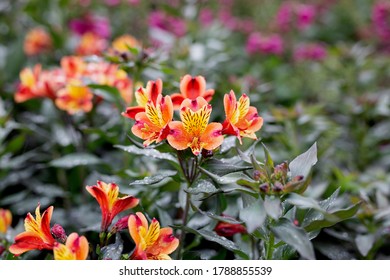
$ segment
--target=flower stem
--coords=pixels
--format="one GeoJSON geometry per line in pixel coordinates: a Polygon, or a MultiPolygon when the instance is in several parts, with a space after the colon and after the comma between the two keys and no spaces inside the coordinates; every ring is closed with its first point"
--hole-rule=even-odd
{"type": "Polygon", "coordinates": [[[272,260],[274,248],[274,234],[271,232],[269,236],[268,243],[267,241],[266,255],[266,259],[268,260],[272,260]]]}
{"type": "MultiPolygon", "coordinates": [[[[186,200],[185,207],[183,212],[182,221],[182,225],[183,227],[187,225],[189,213],[191,198],[191,194],[187,193],[186,194],[186,200]]],[[[179,246],[177,256],[178,254],[177,259],[179,259],[179,260],[183,258],[183,248],[186,232],[183,228],[182,228],[179,239],[179,246]]]]}

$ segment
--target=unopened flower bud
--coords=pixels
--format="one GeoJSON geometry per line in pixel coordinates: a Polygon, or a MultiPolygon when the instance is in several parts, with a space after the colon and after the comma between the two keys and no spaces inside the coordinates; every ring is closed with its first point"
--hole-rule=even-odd
{"type": "Polygon", "coordinates": [[[202,152],[201,153],[203,158],[209,158],[213,156],[213,151],[211,150],[202,149],[202,152]]]}
{"type": "Polygon", "coordinates": [[[283,184],[278,181],[277,181],[273,183],[273,188],[272,190],[276,193],[278,193],[282,191],[283,189],[283,184]]]}
{"type": "Polygon", "coordinates": [[[299,175],[296,176],[291,179],[291,182],[295,182],[293,183],[301,181],[305,178],[303,177],[305,176],[299,175]]]}
{"type": "Polygon", "coordinates": [[[118,220],[116,223],[112,228],[110,232],[111,235],[113,235],[118,232],[128,227],[128,223],[129,215],[127,215],[118,220]]]}
{"type": "Polygon", "coordinates": [[[261,177],[261,172],[258,170],[254,170],[253,172],[253,176],[254,180],[259,181],[261,177]]]}
{"type": "Polygon", "coordinates": [[[224,222],[219,222],[215,228],[215,231],[219,236],[230,237],[238,233],[246,233],[247,231],[245,227],[243,225],[239,224],[232,224],[224,222]]]}
{"type": "Polygon", "coordinates": [[[66,243],[65,242],[67,238],[67,236],[65,232],[65,231],[61,225],[57,224],[55,224],[51,229],[51,233],[53,237],[57,240],[62,243],[66,243]]]}
{"type": "Polygon", "coordinates": [[[274,171],[274,176],[277,180],[281,180],[283,177],[283,179],[287,177],[288,167],[287,163],[285,162],[284,162],[280,164],[275,166],[274,171]]]}
{"type": "Polygon", "coordinates": [[[264,183],[259,186],[260,191],[264,193],[268,193],[270,188],[269,184],[268,183],[264,183]]]}

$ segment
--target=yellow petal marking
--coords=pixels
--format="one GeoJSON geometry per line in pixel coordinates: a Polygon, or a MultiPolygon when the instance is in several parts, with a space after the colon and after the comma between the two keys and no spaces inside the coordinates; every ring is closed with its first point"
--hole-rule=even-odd
{"type": "Polygon", "coordinates": [[[184,128],[190,135],[199,136],[204,132],[208,124],[211,113],[211,107],[209,104],[205,104],[203,107],[195,112],[193,111],[189,108],[188,107],[183,109],[181,116],[184,128]]]}

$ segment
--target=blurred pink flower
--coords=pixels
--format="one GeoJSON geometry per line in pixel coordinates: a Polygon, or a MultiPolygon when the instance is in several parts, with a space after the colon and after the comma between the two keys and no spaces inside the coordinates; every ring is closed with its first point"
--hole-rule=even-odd
{"type": "Polygon", "coordinates": [[[390,44],[390,2],[388,2],[382,1],[384,2],[379,2],[377,3],[373,6],[371,18],[372,18],[373,26],[375,32],[379,38],[384,43],[390,44]]]}
{"type": "Polygon", "coordinates": [[[291,2],[284,2],[279,8],[276,14],[275,19],[275,24],[278,30],[283,32],[287,32],[295,28],[299,30],[303,30],[309,27],[314,23],[317,13],[316,7],[314,5],[306,4],[302,4],[291,2]]]}
{"type": "Polygon", "coordinates": [[[79,35],[83,35],[87,33],[92,33],[99,36],[99,37],[106,38],[110,37],[111,33],[111,29],[110,24],[108,18],[95,15],[87,13],[83,18],[74,19],[70,21],[69,26],[72,32],[79,35]]]}
{"type": "Polygon", "coordinates": [[[150,13],[149,18],[149,25],[152,27],[160,29],[168,32],[173,34],[178,37],[180,37],[184,36],[187,31],[187,27],[185,22],[183,19],[176,17],[171,16],[167,14],[162,11],[154,11],[150,13]]]}
{"type": "Polygon", "coordinates": [[[297,28],[301,30],[306,28],[310,26],[314,22],[316,14],[316,9],[313,5],[305,4],[301,4],[296,6],[297,26],[297,28]]]}
{"type": "Polygon", "coordinates": [[[220,10],[218,16],[219,21],[228,29],[233,31],[237,30],[238,24],[238,19],[231,14],[231,11],[225,8],[224,8],[220,10]]]}
{"type": "Polygon", "coordinates": [[[214,20],[214,15],[212,10],[207,8],[204,8],[200,10],[199,15],[199,20],[202,26],[209,26],[214,20]]]}
{"type": "Polygon", "coordinates": [[[281,37],[277,34],[273,34],[266,36],[263,35],[257,32],[255,32],[250,34],[247,41],[246,46],[246,51],[250,54],[260,53],[269,54],[273,54],[278,55],[282,54],[283,50],[283,41],[281,37]]]}
{"type": "Polygon", "coordinates": [[[109,5],[110,6],[116,6],[120,4],[121,2],[121,0],[104,0],[105,4],[109,5]]]}
{"type": "Polygon", "coordinates": [[[297,47],[294,51],[293,55],[295,60],[298,61],[308,60],[313,61],[320,61],[326,58],[327,54],[327,52],[326,47],[319,43],[308,43],[306,44],[302,44],[297,47]]]}
{"type": "Polygon", "coordinates": [[[293,8],[291,4],[292,3],[286,2],[280,6],[278,11],[277,11],[275,19],[276,21],[276,25],[279,30],[284,32],[290,30],[291,26],[290,25],[292,21],[293,13],[293,8]]]}

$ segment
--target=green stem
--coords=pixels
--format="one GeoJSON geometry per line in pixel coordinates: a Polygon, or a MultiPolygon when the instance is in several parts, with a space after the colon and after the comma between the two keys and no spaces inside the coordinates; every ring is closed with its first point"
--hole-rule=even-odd
{"type": "Polygon", "coordinates": [[[266,253],[266,259],[268,260],[272,260],[274,248],[274,235],[271,231],[267,244],[266,253]]]}
{"type": "MultiPolygon", "coordinates": [[[[191,194],[187,193],[186,194],[186,201],[182,219],[182,225],[183,227],[187,225],[189,213],[191,198],[191,194]]],[[[178,255],[177,259],[179,260],[183,258],[183,250],[186,231],[182,228],[179,239],[178,255]]]]}

